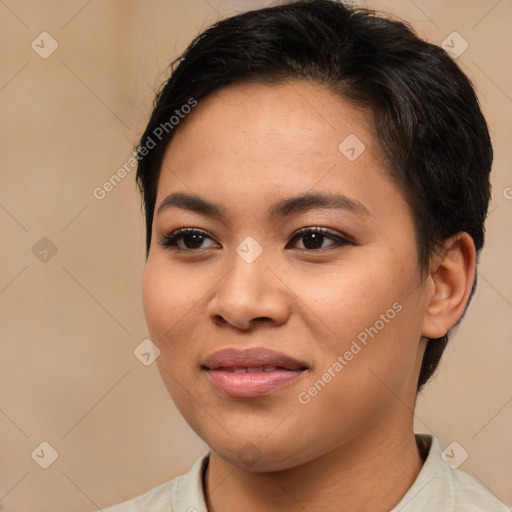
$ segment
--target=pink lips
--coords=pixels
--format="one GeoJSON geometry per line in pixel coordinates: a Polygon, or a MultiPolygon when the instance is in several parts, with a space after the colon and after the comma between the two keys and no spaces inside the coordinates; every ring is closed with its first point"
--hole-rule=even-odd
{"type": "Polygon", "coordinates": [[[281,353],[262,348],[252,348],[244,350],[234,349],[226,349],[216,352],[207,358],[203,364],[215,388],[225,395],[238,398],[255,398],[268,394],[277,388],[296,379],[302,375],[306,369],[305,365],[281,353]]]}

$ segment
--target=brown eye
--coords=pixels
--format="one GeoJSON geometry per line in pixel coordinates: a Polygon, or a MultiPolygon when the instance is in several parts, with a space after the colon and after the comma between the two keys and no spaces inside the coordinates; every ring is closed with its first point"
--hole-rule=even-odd
{"type": "Polygon", "coordinates": [[[302,250],[319,250],[342,246],[351,243],[342,237],[329,232],[323,228],[317,228],[309,227],[301,230],[292,238],[292,241],[302,239],[302,247],[296,247],[302,250]],[[327,240],[332,242],[326,246],[324,244],[327,240]]]}
{"type": "Polygon", "coordinates": [[[211,248],[213,246],[206,247],[202,247],[202,244],[207,240],[212,240],[205,231],[200,230],[193,228],[181,228],[165,236],[159,243],[164,247],[175,247],[182,250],[189,251],[211,248]]]}

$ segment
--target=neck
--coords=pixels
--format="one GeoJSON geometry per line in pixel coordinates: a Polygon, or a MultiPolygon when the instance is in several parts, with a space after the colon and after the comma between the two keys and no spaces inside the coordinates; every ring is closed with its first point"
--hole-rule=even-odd
{"type": "Polygon", "coordinates": [[[377,435],[360,436],[305,464],[284,470],[264,473],[252,472],[228,463],[212,451],[205,477],[205,495],[209,512],[234,512],[243,508],[244,512],[294,510],[301,511],[338,510],[342,501],[344,510],[359,512],[371,510],[375,512],[386,512],[396,506],[415,480],[423,464],[411,426],[407,432],[390,429],[381,429],[377,435]]]}

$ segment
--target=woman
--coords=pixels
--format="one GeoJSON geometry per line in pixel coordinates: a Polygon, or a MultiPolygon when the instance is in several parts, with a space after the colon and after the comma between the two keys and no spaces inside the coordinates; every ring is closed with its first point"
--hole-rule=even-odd
{"type": "Polygon", "coordinates": [[[158,368],[168,391],[187,422],[211,449],[187,474],[107,511],[200,512],[299,510],[397,511],[509,510],[470,476],[449,466],[453,451],[443,456],[436,436],[413,433],[413,414],[417,393],[433,374],[453,328],[463,316],[476,286],[476,261],[484,241],[484,222],[489,202],[492,149],[487,127],[470,81],[442,49],[421,40],[406,25],[331,0],[311,0],[248,12],[219,22],[196,38],[173,66],[171,76],[161,90],[139,148],[137,179],[145,202],[147,255],[143,289],[144,307],[151,338],[159,351],[158,368]]]}

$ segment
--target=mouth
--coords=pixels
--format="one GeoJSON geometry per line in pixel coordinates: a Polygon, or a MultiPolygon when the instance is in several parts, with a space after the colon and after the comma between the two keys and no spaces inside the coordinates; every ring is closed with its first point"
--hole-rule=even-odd
{"type": "Polygon", "coordinates": [[[281,387],[301,377],[309,369],[305,364],[281,353],[262,348],[253,348],[244,350],[236,349],[226,349],[216,352],[206,359],[202,366],[207,373],[214,388],[223,395],[238,398],[255,398],[267,395],[281,387]]]}
{"type": "Polygon", "coordinates": [[[293,370],[276,366],[265,366],[253,367],[247,366],[249,367],[226,367],[214,368],[215,370],[219,370],[228,372],[239,373],[269,373],[278,370],[294,371],[293,370]]]}

